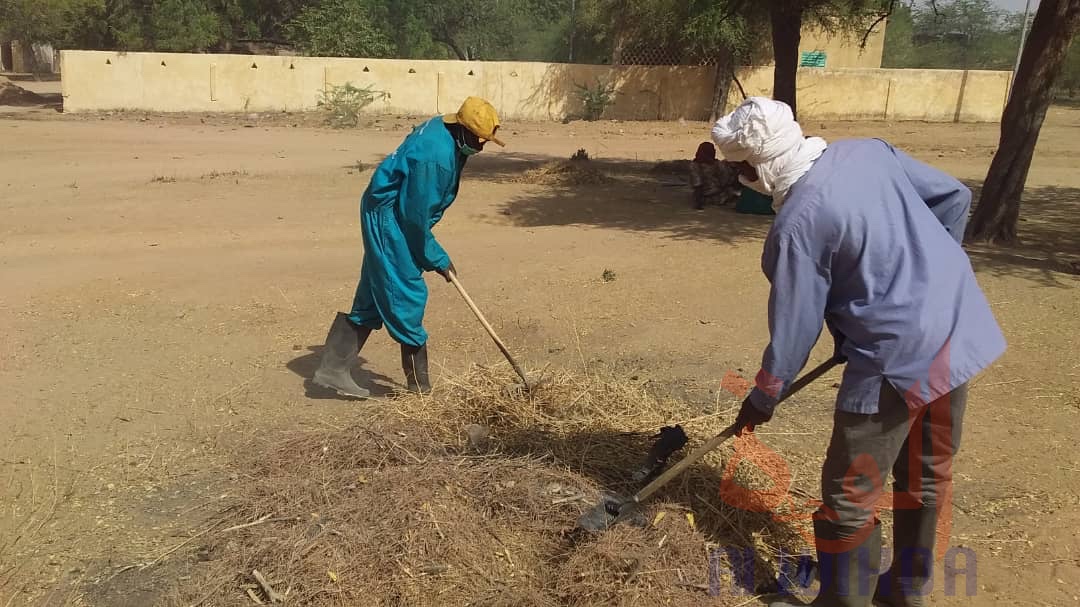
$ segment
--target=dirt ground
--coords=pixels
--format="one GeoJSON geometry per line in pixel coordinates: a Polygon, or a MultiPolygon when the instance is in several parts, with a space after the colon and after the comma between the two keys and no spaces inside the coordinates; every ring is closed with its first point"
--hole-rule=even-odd
{"type": "MultiPolygon", "coordinates": [[[[150,605],[187,572],[173,556],[193,547],[206,516],[244,488],[244,477],[225,467],[231,449],[252,440],[272,444],[284,429],[341,427],[362,421],[378,404],[339,401],[304,386],[334,312],[350,305],[361,258],[357,203],[375,164],[396,145],[417,118],[384,118],[353,132],[325,130],[306,116],[67,116],[48,109],[4,113],[0,110],[0,420],[0,605],[150,605]]],[[[678,178],[649,174],[657,160],[688,159],[709,131],[703,123],[506,124],[507,150],[491,150],[470,161],[458,200],[436,230],[471,294],[528,367],[613,368],[650,389],[698,403],[704,412],[723,412],[738,403],[717,386],[727,370],[752,378],[767,338],[767,285],[759,270],[760,246],[770,220],[715,208],[695,213],[678,178]],[[514,180],[525,171],[584,148],[615,182],[582,187],[525,185],[514,180]]],[[[1045,125],[1028,183],[1020,248],[972,248],[969,255],[1009,341],[1009,352],[973,384],[957,471],[953,544],[974,550],[972,596],[947,596],[938,578],[939,605],[1080,605],[1080,439],[1077,337],[1080,332],[1080,110],[1054,109],[1045,125]]],[[[996,125],[814,122],[805,130],[829,138],[879,136],[975,185],[983,179],[996,144],[996,125]]],[[[457,374],[473,363],[498,363],[499,354],[453,289],[433,276],[427,319],[435,374],[457,374]]],[[[827,440],[836,376],[793,400],[761,434],[777,452],[807,461],[821,460],[827,440]]],[[[397,347],[381,332],[363,349],[363,369],[386,393],[402,383],[397,347]]],[[[816,478],[796,478],[797,487],[816,495],[816,478]]],[[[823,343],[812,363],[829,354],[823,343]]]]}

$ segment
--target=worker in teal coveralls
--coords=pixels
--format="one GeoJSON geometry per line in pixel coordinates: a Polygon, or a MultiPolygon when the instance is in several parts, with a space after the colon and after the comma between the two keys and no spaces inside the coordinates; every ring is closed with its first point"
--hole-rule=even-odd
{"type": "Polygon", "coordinates": [[[435,271],[447,279],[455,270],[450,258],[431,231],[457,196],[461,175],[468,157],[482,151],[487,141],[505,145],[495,136],[500,124],[494,107],[482,98],[468,97],[457,113],[434,117],[415,128],[394,153],[380,164],[361,200],[361,221],[364,250],[361,275],[350,314],[338,313],[331,326],[313,382],[347,397],[367,398],[370,390],[357,385],[350,372],[370,332],[385,327],[392,338],[401,344],[401,357],[408,390],[421,393],[430,392],[427,349],[428,335],[422,324],[428,293],[422,273],[435,271]]]}

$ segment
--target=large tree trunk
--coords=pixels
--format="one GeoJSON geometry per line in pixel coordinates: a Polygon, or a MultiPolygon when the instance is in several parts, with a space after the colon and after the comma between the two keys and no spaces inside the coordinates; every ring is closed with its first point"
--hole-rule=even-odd
{"type": "Polygon", "coordinates": [[[722,52],[715,67],[715,81],[710,118],[710,122],[716,122],[725,112],[727,103],[730,92],[735,67],[733,55],[727,52],[722,52]]]}
{"type": "Polygon", "coordinates": [[[796,93],[796,83],[803,11],[802,1],[793,0],[774,0],[770,6],[770,15],[774,56],[773,98],[787,103],[797,118],[796,93]]]}
{"type": "Polygon", "coordinates": [[[999,145],[990,167],[980,198],[967,231],[967,240],[1009,243],[1015,242],[1022,194],[1041,127],[1053,96],[1055,83],[1063,68],[1072,39],[1080,26],[1080,0],[1042,0],[1035,16],[1002,118],[999,145]]]}
{"type": "Polygon", "coordinates": [[[448,31],[444,31],[441,35],[437,34],[433,35],[433,40],[441,43],[447,46],[455,55],[460,61],[467,61],[470,59],[467,53],[467,49],[463,49],[454,39],[454,36],[448,31]]]}

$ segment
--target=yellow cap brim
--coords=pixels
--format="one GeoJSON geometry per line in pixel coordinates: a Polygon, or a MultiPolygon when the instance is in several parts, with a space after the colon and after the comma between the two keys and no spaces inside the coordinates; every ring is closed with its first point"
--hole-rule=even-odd
{"type": "MultiPolygon", "coordinates": [[[[457,113],[443,114],[443,122],[446,124],[460,124],[459,118],[457,113]]],[[[502,147],[506,147],[505,143],[497,137],[487,138],[476,135],[483,141],[491,141],[502,147]]]]}

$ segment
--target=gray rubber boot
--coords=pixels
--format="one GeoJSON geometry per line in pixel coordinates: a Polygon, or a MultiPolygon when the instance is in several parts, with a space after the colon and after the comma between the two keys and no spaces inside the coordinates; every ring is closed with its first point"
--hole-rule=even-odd
{"type": "Polygon", "coordinates": [[[356,398],[366,398],[370,396],[370,391],[357,385],[351,374],[351,369],[356,363],[358,354],[371,332],[369,328],[356,326],[349,320],[347,315],[339,312],[334,319],[327,336],[320,364],[312,379],[315,384],[334,391],[341,395],[356,398]]]}
{"type": "Polygon", "coordinates": [[[933,506],[925,506],[920,509],[894,509],[894,540],[893,559],[889,571],[880,577],[874,599],[881,607],[925,607],[929,605],[930,583],[934,558],[933,552],[936,540],[936,513],[933,506]]]}
{"type": "Polygon", "coordinates": [[[401,351],[402,366],[406,378],[407,388],[410,392],[428,395],[431,391],[428,363],[428,355],[427,344],[417,347],[401,344],[401,351]]]}
{"type": "MultiPolygon", "coordinates": [[[[818,562],[820,585],[819,595],[808,605],[812,607],[871,607],[872,600],[880,569],[881,553],[881,531],[879,523],[860,546],[843,553],[822,552],[819,540],[818,562]]],[[[820,540],[835,541],[839,536],[834,525],[827,521],[814,520],[816,537],[820,540]]],[[[791,597],[769,602],[770,607],[806,607],[806,604],[791,597]]]]}

